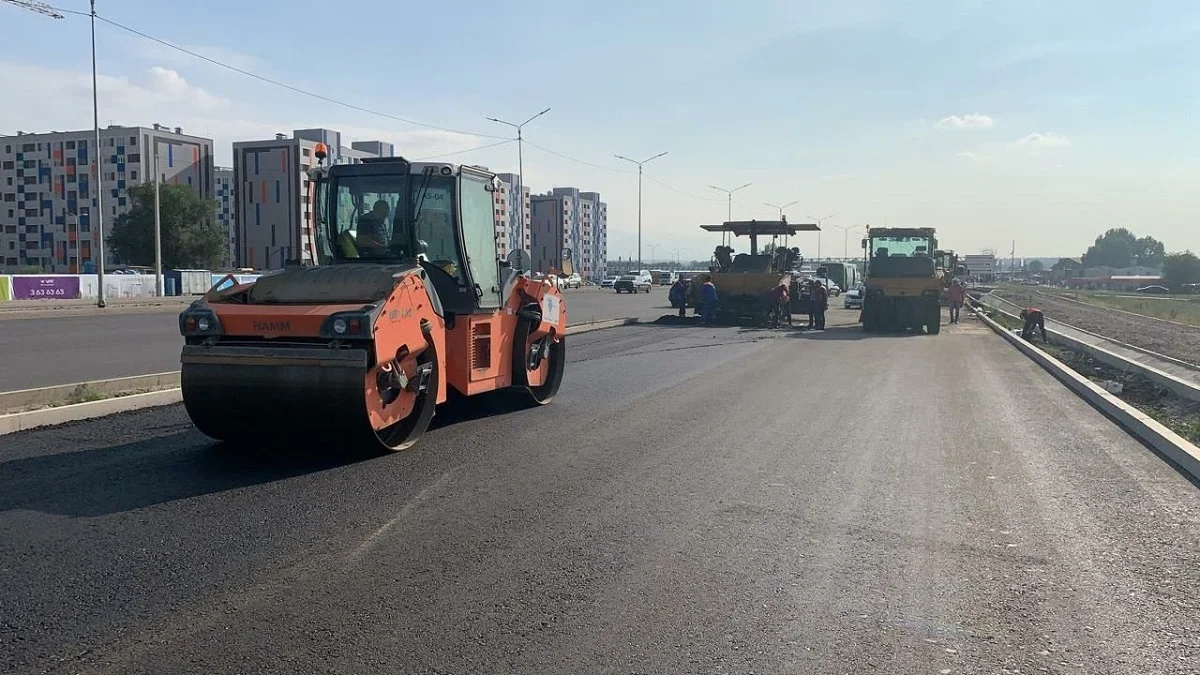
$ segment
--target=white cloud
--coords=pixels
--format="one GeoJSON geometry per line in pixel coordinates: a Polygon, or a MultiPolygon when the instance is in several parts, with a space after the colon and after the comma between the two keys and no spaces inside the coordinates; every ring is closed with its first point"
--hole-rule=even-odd
{"type": "Polygon", "coordinates": [[[1010,148],[1017,150],[1037,151],[1043,149],[1069,146],[1072,142],[1065,136],[1051,132],[1043,133],[1032,133],[1009,144],[1010,148]]]}
{"type": "Polygon", "coordinates": [[[182,75],[176,71],[157,66],[153,66],[149,72],[149,89],[153,92],[173,99],[180,102],[197,105],[206,108],[216,107],[227,105],[228,101],[215,96],[201,88],[190,85],[182,75]]]}
{"type": "Polygon", "coordinates": [[[972,129],[989,129],[995,127],[995,120],[988,115],[976,113],[964,115],[952,115],[938,120],[934,125],[936,129],[943,130],[972,129]]]}
{"type": "Polygon", "coordinates": [[[981,162],[990,161],[991,157],[985,154],[968,151],[964,151],[962,152],[956,153],[956,156],[977,162],[981,162]]]}

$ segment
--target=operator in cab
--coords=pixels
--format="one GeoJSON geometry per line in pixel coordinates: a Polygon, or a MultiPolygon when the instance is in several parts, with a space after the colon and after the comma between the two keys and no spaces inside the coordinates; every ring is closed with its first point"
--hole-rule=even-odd
{"type": "Polygon", "coordinates": [[[1034,328],[1040,329],[1041,336],[1044,343],[1048,342],[1044,322],[1044,316],[1040,308],[1030,307],[1020,311],[1020,316],[1024,321],[1021,337],[1030,342],[1035,335],[1034,328]]]}
{"type": "Polygon", "coordinates": [[[385,255],[387,250],[383,242],[382,233],[385,229],[390,208],[386,200],[380,199],[374,203],[372,211],[360,217],[358,221],[356,234],[351,234],[349,230],[340,234],[338,244],[345,258],[357,258],[364,254],[369,257],[385,255]]]}

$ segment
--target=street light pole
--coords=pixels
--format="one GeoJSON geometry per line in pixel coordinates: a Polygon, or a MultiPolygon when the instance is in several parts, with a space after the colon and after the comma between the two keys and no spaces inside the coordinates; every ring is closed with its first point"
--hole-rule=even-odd
{"type": "Polygon", "coordinates": [[[818,238],[817,261],[821,260],[821,230],[824,225],[824,221],[835,217],[834,213],[821,218],[817,218],[810,215],[809,218],[817,221],[818,227],[818,238]]]}
{"type": "Polygon", "coordinates": [[[154,169],[154,233],[155,255],[155,282],[156,296],[163,297],[161,230],[160,207],[160,186],[158,138],[154,137],[153,161],[154,169]]]}
{"type": "MultiPolygon", "coordinates": [[[[517,187],[519,208],[518,212],[521,222],[522,230],[526,227],[524,216],[524,201],[525,177],[523,171],[523,127],[535,119],[549,112],[551,108],[547,108],[518,124],[491,117],[485,119],[516,128],[518,135],[518,174],[520,178],[520,183],[517,187]]],[[[523,243],[526,232],[518,232],[518,241],[523,243]]]]}
{"type": "Polygon", "coordinates": [[[778,209],[779,213],[779,220],[782,221],[784,216],[784,209],[800,202],[797,200],[781,206],[769,203],[763,203],[770,207],[778,209]]]}
{"type": "Polygon", "coordinates": [[[640,162],[621,155],[614,154],[614,157],[638,165],[638,271],[642,270],[642,191],[643,165],[655,159],[665,155],[668,151],[664,151],[640,162]]]}
{"type": "MultiPolygon", "coordinates": [[[[732,194],[735,192],[750,186],[752,183],[747,183],[731,190],[722,188],[714,185],[709,185],[710,188],[727,193],[728,198],[727,207],[727,222],[732,221],[732,194]]],[[[726,233],[722,232],[722,245],[725,245],[726,241],[726,233]]]]}
{"type": "Polygon", "coordinates": [[[98,282],[98,290],[97,307],[102,308],[106,307],[105,297],[104,274],[105,255],[104,248],[104,218],[102,198],[103,191],[102,186],[102,161],[99,123],[98,116],[97,74],[95,36],[95,0],[90,0],[90,7],[92,66],[94,130],[95,140],[96,183],[95,188],[97,211],[98,249],[99,261],[97,266],[98,282]]]}

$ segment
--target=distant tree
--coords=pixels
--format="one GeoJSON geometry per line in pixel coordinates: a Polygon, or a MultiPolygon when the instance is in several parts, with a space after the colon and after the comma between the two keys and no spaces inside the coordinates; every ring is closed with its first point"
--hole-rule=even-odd
{"type": "Polygon", "coordinates": [[[1157,267],[1162,265],[1165,253],[1164,244],[1149,236],[1139,238],[1126,228],[1112,228],[1096,239],[1094,243],[1083,256],[1084,267],[1127,267],[1135,264],[1150,267],[1157,267]]]}
{"type": "Polygon", "coordinates": [[[1138,239],[1136,243],[1135,254],[1136,261],[1138,265],[1150,267],[1159,267],[1163,264],[1165,256],[1165,249],[1164,244],[1151,237],[1147,236],[1138,239]]]}
{"type": "Polygon", "coordinates": [[[1125,267],[1131,265],[1136,252],[1137,240],[1135,235],[1126,228],[1114,228],[1109,230],[1095,240],[1094,244],[1088,248],[1083,257],[1083,262],[1086,267],[1106,266],[1111,267],[1125,267]]]}
{"type": "MultiPolygon", "coordinates": [[[[163,269],[176,268],[214,269],[225,265],[227,256],[227,235],[215,218],[217,201],[199,197],[191,186],[162,183],[160,188],[161,234],[163,269]]],[[[154,183],[132,186],[127,190],[134,205],[128,212],[118,217],[108,239],[114,253],[126,264],[153,265],[155,257],[154,240],[154,183]]]]}
{"type": "Polygon", "coordinates": [[[1037,273],[1044,271],[1044,264],[1039,260],[1032,260],[1027,266],[1027,268],[1030,272],[1037,273]]]}
{"type": "Polygon", "coordinates": [[[1200,283],[1200,259],[1189,250],[1181,253],[1172,253],[1165,256],[1163,263],[1163,276],[1168,287],[1174,292],[1182,291],[1184,285],[1200,283]]]}

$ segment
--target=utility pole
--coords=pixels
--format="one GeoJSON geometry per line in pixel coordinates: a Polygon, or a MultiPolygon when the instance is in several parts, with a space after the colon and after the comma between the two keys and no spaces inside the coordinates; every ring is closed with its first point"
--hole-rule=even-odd
{"type": "Polygon", "coordinates": [[[97,72],[96,61],[95,32],[95,0],[91,0],[90,7],[92,66],[93,92],[93,108],[95,145],[94,152],[96,171],[96,183],[94,187],[97,209],[98,252],[99,260],[96,266],[98,277],[98,290],[97,307],[102,308],[106,307],[105,297],[104,274],[105,257],[104,242],[103,184],[102,155],[98,117],[97,72]]]}
{"type": "Polygon", "coordinates": [[[158,149],[159,145],[158,138],[154,137],[153,163],[154,167],[154,228],[156,296],[163,297],[162,258],[161,235],[160,192],[159,155],[158,149]]]}
{"type": "MultiPolygon", "coordinates": [[[[731,190],[722,188],[714,185],[709,185],[710,188],[727,193],[728,198],[727,209],[727,222],[732,220],[732,194],[744,188],[749,187],[752,183],[747,183],[731,190]]],[[[726,245],[726,239],[727,233],[723,232],[722,235],[722,246],[726,245]]]]}
{"type": "MultiPolygon", "coordinates": [[[[103,173],[102,168],[98,114],[97,74],[95,36],[95,0],[90,0],[91,44],[93,99],[93,109],[95,140],[94,152],[89,154],[89,158],[95,156],[96,176],[95,185],[91,187],[96,194],[96,231],[99,235],[98,242],[99,263],[97,267],[98,279],[98,295],[97,306],[101,308],[105,307],[104,268],[104,242],[102,190],[103,173]]],[[[66,18],[52,6],[38,0],[0,0],[9,4],[41,14],[57,20],[66,18]]]]}
{"type": "Polygon", "coordinates": [[[809,218],[816,221],[818,225],[818,234],[817,262],[821,259],[821,231],[824,225],[824,221],[835,217],[834,213],[821,218],[817,218],[810,215],[809,218]]]}
{"type": "MultiPolygon", "coordinates": [[[[524,199],[525,177],[523,171],[523,126],[550,111],[550,106],[519,124],[514,123],[491,117],[485,119],[516,128],[518,135],[518,174],[520,178],[520,183],[517,187],[519,209],[518,213],[522,229],[526,227],[524,216],[524,199]]],[[[518,240],[524,248],[524,237],[527,232],[521,231],[518,235],[518,240]]]]}
{"type": "Polygon", "coordinates": [[[784,217],[784,209],[785,209],[800,202],[797,200],[781,206],[769,203],[763,203],[770,207],[778,209],[779,215],[779,220],[782,221],[784,217]]]}
{"type": "Polygon", "coordinates": [[[638,268],[639,272],[642,268],[642,191],[643,165],[655,159],[665,155],[667,150],[640,162],[621,155],[614,155],[614,157],[630,162],[638,166],[638,268]]]}

